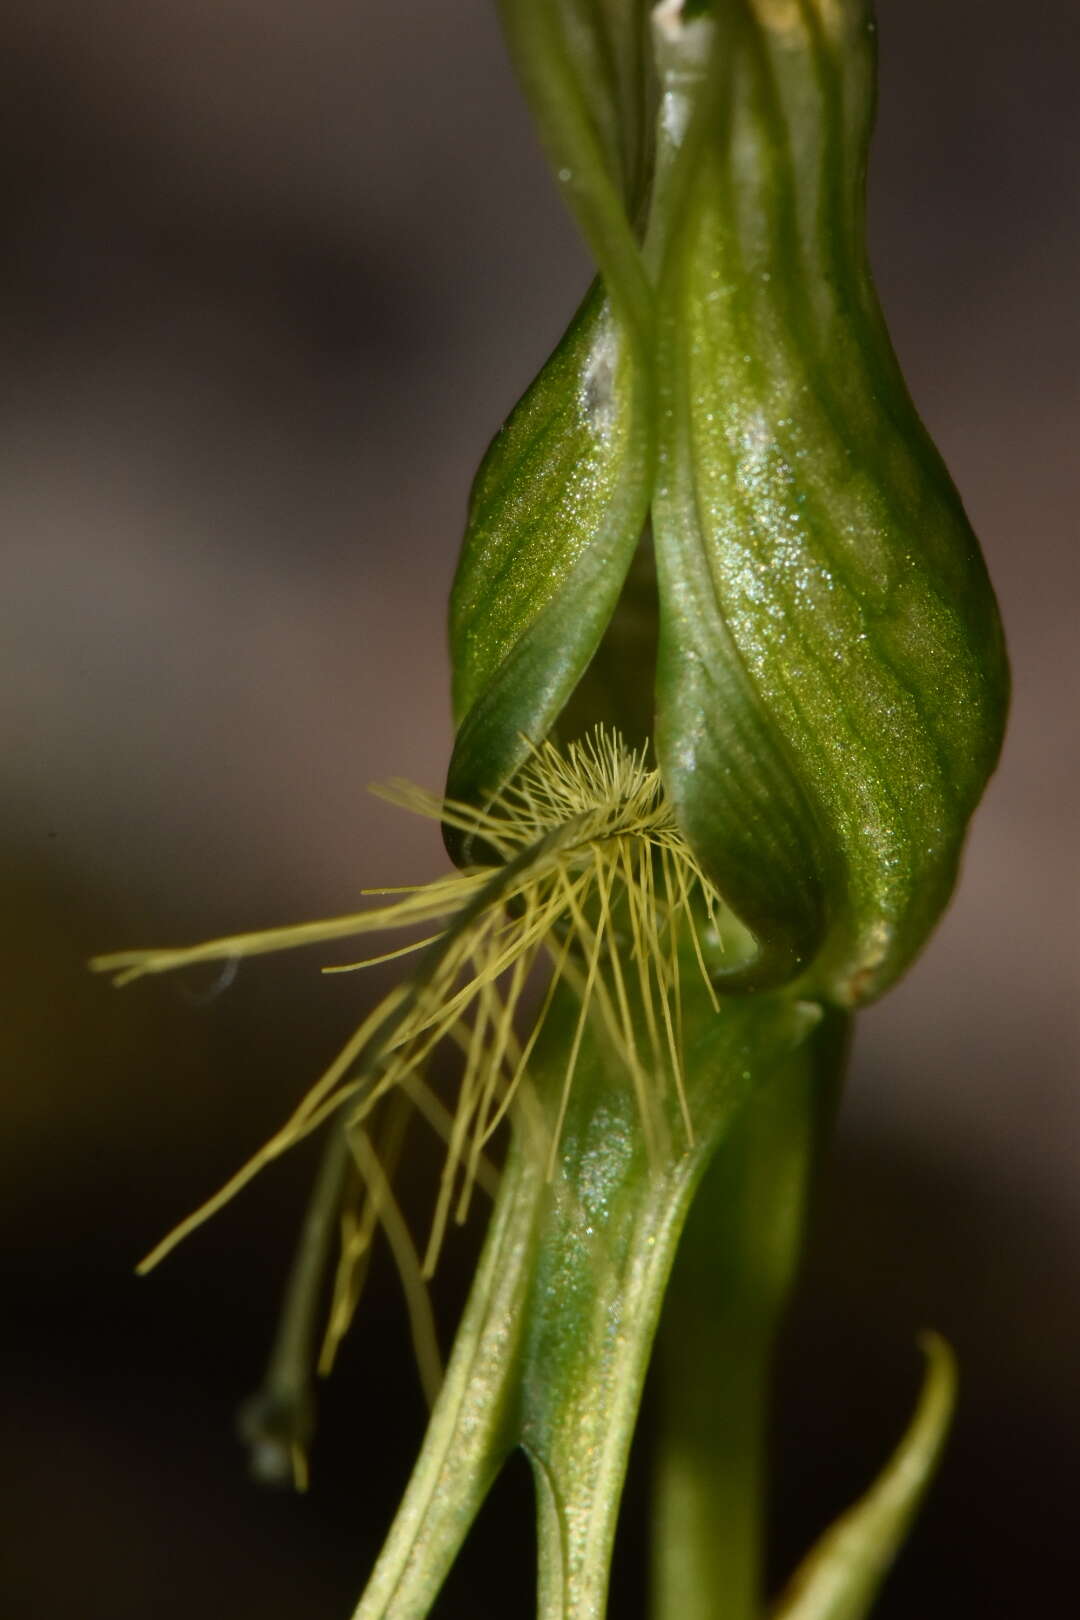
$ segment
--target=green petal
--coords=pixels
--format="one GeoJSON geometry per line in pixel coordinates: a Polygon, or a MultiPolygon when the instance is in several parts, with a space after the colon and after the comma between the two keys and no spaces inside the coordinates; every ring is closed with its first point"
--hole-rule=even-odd
{"type": "Polygon", "coordinates": [[[956,1374],[954,1358],[945,1340],[929,1332],[921,1341],[928,1361],[920,1399],[906,1434],[872,1488],[829,1529],[807,1557],[773,1611],[773,1620],[864,1620],[910,1527],[938,1463],[955,1404],[956,1374]]]}
{"type": "Polygon", "coordinates": [[[703,859],[728,903],[753,934],[760,948],[749,968],[737,970],[738,983],[755,987],[789,981],[810,963],[824,938],[829,854],[814,806],[800,782],[796,762],[748,672],[727,616],[727,600],[712,568],[713,532],[699,506],[699,486],[705,471],[696,464],[688,394],[688,357],[677,327],[662,328],[661,373],[661,462],[653,518],[662,609],[657,675],[656,745],[665,785],[687,839],[703,859]]]}
{"type": "Polygon", "coordinates": [[[879,992],[901,971],[932,929],[952,890],[965,826],[998,755],[1008,677],[994,599],[960,501],[907,396],[872,288],[864,248],[863,174],[872,100],[873,62],[865,5],[851,1],[800,7],[745,0],[719,9],[711,122],[701,141],[661,291],[661,446],[654,525],[662,593],[658,720],[661,765],[689,837],[768,955],[780,940],[795,963],[815,946],[815,930],[828,930],[814,990],[849,1005],[879,992]]]}
{"type": "MultiPolygon", "coordinates": [[[[492,444],[473,488],[466,536],[452,594],[450,623],[457,736],[446,789],[453,798],[480,803],[500,788],[526,758],[529,738],[539,743],[548,733],[592,656],[611,617],[645,522],[651,479],[651,422],[646,379],[627,329],[597,286],[590,293],[565,338],[492,444]]],[[[466,850],[455,848],[455,859],[469,859],[466,850]]]]}
{"type": "MultiPolygon", "coordinates": [[[[652,347],[654,304],[634,225],[650,161],[652,81],[646,69],[646,7],[641,0],[502,0],[500,10],[511,54],[561,186],[601,273],[561,344],[495,439],[477,477],[450,607],[456,737],[447,790],[452,797],[481,803],[503,785],[551,728],[593,656],[611,617],[646,519],[653,464],[652,347]]],[[[471,857],[460,837],[447,842],[459,862],[471,857]]]]}

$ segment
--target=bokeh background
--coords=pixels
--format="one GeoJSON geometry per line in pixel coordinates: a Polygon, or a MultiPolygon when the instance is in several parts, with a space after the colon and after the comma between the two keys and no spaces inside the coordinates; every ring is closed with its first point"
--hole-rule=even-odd
{"type": "MultiPolygon", "coordinates": [[[[382,982],[322,979],[309,957],[249,964],[230,987],[161,981],[119,995],[84,970],[93,951],[201,937],[349,909],[363,884],[424,878],[442,867],[436,834],[366,795],[368,781],[397,773],[438,788],[450,740],[443,613],[471,472],[484,445],[559,333],[588,276],[513,88],[488,0],[184,0],[184,4],[10,0],[0,18],[0,353],[0,682],[4,933],[0,1611],[15,1617],[346,1616],[360,1588],[416,1447],[423,1417],[392,1268],[381,1260],[340,1377],[327,1390],[309,1495],[276,1497],[250,1484],[232,1426],[236,1404],[258,1379],[311,1161],[285,1162],[148,1281],[133,1279],[135,1259],[275,1126],[382,982]]],[[[1075,790],[1077,786],[1075,13],[1068,1],[881,0],[881,109],[872,172],[873,253],[881,290],[913,392],[963,491],[1002,597],[1017,680],[1011,739],[972,838],[961,895],[905,986],[863,1019],[846,1108],[782,1359],[773,1557],[779,1570],[867,1479],[903,1425],[918,1374],[914,1334],[931,1323],[953,1338],[964,1368],[963,1403],[946,1467],[879,1611],[882,1618],[1043,1613],[1075,1569],[1080,1249],[1075,790]]],[[[529,1613],[528,1484],[523,1464],[498,1492],[439,1612],[472,1620],[529,1613]]],[[[638,1614],[642,1499],[632,1495],[613,1614],[638,1614]]],[[[451,1310],[471,1238],[464,1236],[441,1286],[451,1310]]]]}

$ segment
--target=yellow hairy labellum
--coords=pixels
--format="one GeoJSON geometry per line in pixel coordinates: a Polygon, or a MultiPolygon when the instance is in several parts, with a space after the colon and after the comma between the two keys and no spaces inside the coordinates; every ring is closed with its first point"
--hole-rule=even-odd
{"type": "MultiPolygon", "coordinates": [[[[477,1182],[492,1192],[495,1176],[486,1152],[504,1119],[516,1108],[524,1143],[543,1157],[547,1176],[557,1173],[559,1138],[587,1023],[596,1022],[634,1089],[642,1129],[651,1153],[665,1155],[671,1147],[660,1099],[674,1092],[687,1141],[693,1137],[682,1068],[683,980],[690,971],[716,1007],[705,954],[721,949],[721,900],[678,829],[657,771],[613,733],[599,730],[562,752],[549,742],[531,748],[526,768],[481,812],[398,781],[375,791],[410,811],[459,827],[499,864],[459,871],[420,886],[364,891],[381,902],[357,913],[304,925],[222,938],[193,947],[125,952],[99,957],[92,964],[123,985],[150,974],[397,929],[420,935],[401,946],[325,972],[341,973],[413,955],[417,970],[377,1005],[278,1132],[210,1199],[172,1231],[142,1263],[147,1270],[240,1190],[258,1171],[334,1117],[342,1121],[366,1188],[362,1204],[345,1212],[341,1264],[322,1364],[327,1365],[357,1303],[359,1275],[377,1223],[383,1223],[410,1291],[435,1268],[449,1220],[465,1221],[477,1182]],[[405,1098],[446,1141],[446,1156],[426,1247],[419,1257],[404,1238],[384,1161],[399,1153],[400,1119],[384,1133],[389,1143],[381,1159],[367,1125],[378,1105],[394,1093],[405,1098]],[[565,1056],[561,1097],[554,1113],[529,1106],[529,1062],[560,986],[570,987],[581,1009],[565,1056]],[[449,1110],[424,1077],[425,1065],[441,1042],[458,1049],[461,1059],[455,1106],[449,1110]],[[533,1009],[524,1029],[518,1012],[525,1004],[533,1009]]],[[[433,1363],[420,1344],[422,1369],[433,1363]]]]}

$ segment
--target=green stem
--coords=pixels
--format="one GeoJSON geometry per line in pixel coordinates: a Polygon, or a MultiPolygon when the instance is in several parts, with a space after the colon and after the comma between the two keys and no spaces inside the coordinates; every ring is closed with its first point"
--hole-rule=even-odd
{"type": "Polygon", "coordinates": [[[786,1074],[754,1096],[710,1168],[687,1221],[668,1288],[657,1355],[660,1395],[653,1521],[652,1620],[756,1620],[762,1609],[761,1584],[765,1450],[772,1347],[799,1255],[811,1171],[843,1069],[846,1020],[834,1016],[818,1030],[812,1062],[790,1063],[786,1074]]]}

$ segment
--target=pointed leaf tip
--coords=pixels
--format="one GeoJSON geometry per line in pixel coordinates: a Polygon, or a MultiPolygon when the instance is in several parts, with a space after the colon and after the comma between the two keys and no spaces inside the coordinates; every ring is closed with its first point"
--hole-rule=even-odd
{"type": "Polygon", "coordinates": [[[864,1620],[906,1536],[939,1461],[954,1410],[956,1394],[956,1364],[951,1348],[940,1335],[927,1331],[918,1341],[928,1361],[916,1410],[902,1440],[871,1488],[826,1531],[799,1567],[772,1612],[772,1620],[864,1620]]]}

